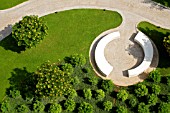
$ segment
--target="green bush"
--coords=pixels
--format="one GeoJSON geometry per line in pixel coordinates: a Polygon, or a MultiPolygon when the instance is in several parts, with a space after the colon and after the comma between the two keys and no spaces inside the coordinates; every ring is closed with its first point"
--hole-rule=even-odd
{"type": "Polygon", "coordinates": [[[76,77],[73,77],[71,82],[73,85],[77,85],[81,82],[80,81],[78,77],[79,76],[75,76],[76,77]]]}
{"type": "Polygon", "coordinates": [[[75,89],[70,89],[68,92],[68,97],[69,99],[73,99],[73,98],[77,97],[77,93],[75,89]]]}
{"type": "Polygon", "coordinates": [[[101,89],[97,89],[99,90],[96,90],[95,97],[97,100],[103,100],[105,96],[105,92],[101,89]]]}
{"type": "Polygon", "coordinates": [[[92,94],[91,89],[83,89],[84,98],[90,100],[92,96],[92,94]]]}
{"type": "Polygon", "coordinates": [[[12,89],[11,91],[10,89],[10,93],[9,96],[13,98],[21,97],[20,92],[19,90],[12,89]]]}
{"type": "Polygon", "coordinates": [[[1,105],[1,109],[2,113],[8,113],[10,111],[11,107],[10,103],[7,101],[3,101],[1,105]]]}
{"type": "Polygon", "coordinates": [[[76,105],[75,101],[71,99],[70,99],[66,100],[66,102],[64,104],[65,109],[68,111],[73,111],[75,109],[76,105]]]}
{"type": "Polygon", "coordinates": [[[43,112],[45,107],[43,103],[37,100],[33,103],[33,111],[38,112],[43,112]]]}
{"type": "Polygon", "coordinates": [[[12,36],[17,42],[18,46],[25,46],[26,48],[30,48],[34,46],[35,46],[42,41],[47,34],[48,27],[46,25],[44,21],[40,18],[37,17],[39,16],[32,15],[31,16],[27,16],[23,17],[23,19],[14,25],[12,29],[12,36]]]}
{"type": "Polygon", "coordinates": [[[166,77],[167,81],[167,85],[170,86],[170,76],[166,77]]]}
{"type": "Polygon", "coordinates": [[[136,98],[130,98],[129,103],[131,107],[135,107],[136,106],[138,102],[136,98]]]}
{"type": "Polygon", "coordinates": [[[156,104],[158,100],[158,99],[157,95],[153,94],[149,94],[151,95],[147,95],[147,100],[149,105],[156,105],[156,104]]]}
{"type": "Polygon", "coordinates": [[[29,109],[30,108],[26,105],[22,104],[23,105],[19,105],[16,109],[18,113],[28,113],[29,109]]]}
{"type": "Polygon", "coordinates": [[[128,96],[128,94],[126,90],[120,90],[117,94],[117,98],[121,100],[122,101],[123,101],[127,100],[128,96]]]}
{"type": "Polygon", "coordinates": [[[105,111],[109,111],[111,108],[112,110],[112,107],[113,105],[111,101],[105,101],[104,103],[103,101],[103,106],[105,111]]]}
{"type": "Polygon", "coordinates": [[[61,66],[61,70],[64,72],[67,72],[72,74],[74,70],[73,66],[71,64],[67,63],[66,63],[61,66]]]}
{"type": "Polygon", "coordinates": [[[98,78],[96,76],[92,76],[88,78],[88,82],[92,85],[97,85],[98,83],[98,78]]]}
{"type": "Polygon", "coordinates": [[[161,90],[161,87],[159,85],[155,84],[153,84],[151,88],[152,88],[152,93],[156,94],[156,95],[160,94],[161,90]]]}
{"type": "Polygon", "coordinates": [[[144,96],[148,94],[148,87],[147,89],[146,85],[142,84],[138,84],[135,89],[135,92],[138,97],[144,96]]]}
{"type": "Polygon", "coordinates": [[[103,80],[101,86],[101,87],[104,91],[109,92],[113,91],[114,86],[112,81],[110,80],[103,80]]]}
{"type": "Polygon", "coordinates": [[[128,113],[128,111],[126,107],[122,106],[118,106],[116,110],[117,113],[128,113]]]}
{"type": "Polygon", "coordinates": [[[148,105],[144,105],[146,104],[142,102],[142,104],[141,102],[138,106],[138,113],[150,113],[149,108],[149,106],[148,105]]]}
{"type": "Polygon", "coordinates": [[[81,103],[78,109],[78,113],[93,113],[93,106],[91,104],[84,102],[82,103],[81,103]]]}
{"type": "Polygon", "coordinates": [[[170,56],[170,34],[168,37],[164,37],[163,44],[166,49],[166,50],[170,56]]]}
{"type": "Polygon", "coordinates": [[[91,70],[87,67],[86,67],[81,70],[85,73],[87,73],[91,70]]]}
{"type": "Polygon", "coordinates": [[[161,75],[159,71],[157,70],[152,71],[149,75],[149,78],[155,82],[158,83],[161,81],[161,75]]]}
{"type": "Polygon", "coordinates": [[[163,102],[159,105],[158,109],[158,113],[170,113],[170,103],[167,103],[163,102]]]}
{"type": "Polygon", "coordinates": [[[48,108],[48,113],[61,113],[62,111],[62,106],[59,104],[58,104],[54,103],[56,104],[51,104],[49,110],[48,108]]]}

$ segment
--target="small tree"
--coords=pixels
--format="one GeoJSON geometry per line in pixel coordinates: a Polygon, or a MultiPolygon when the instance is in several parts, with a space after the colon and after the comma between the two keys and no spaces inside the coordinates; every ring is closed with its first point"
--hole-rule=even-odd
{"type": "Polygon", "coordinates": [[[148,104],[151,105],[156,105],[156,104],[158,100],[158,99],[157,95],[153,94],[147,96],[148,104]]]}
{"type": "Polygon", "coordinates": [[[6,113],[10,111],[11,107],[10,103],[7,101],[3,101],[1,105],[1,111],[4,113],[6,113]]]}
{"type": "Polygon", "coordinates": [[[149,78],[155,82],[158,83],[161,81],[161,75],[159,71],[157,70],[152,71],[149,75],[149,78]]]}
{"type": "Polygon", "coordinates": [[[105,96],[105,92],[101,89],[97,90],[96,89],[95,98],[98,100],[103,100],[103,99],[105,96]]]}
{"type": "Polygon", "coordinates": [[[68,111],[73,111],[75,109],[76,105],[75,101],[71,99],[70,99],[66,100],[66,102],[64,104],[65,109],[68,111]]]}
{"type": "Polygon", "coordinates": [[[97,85],[98,83],[98,78],[96,76],[92,76],[88,78],[88,82],[92,85],[97,85]]]}
{"type": "Polygon", "coordinates": [[[158,112],[159,113],[170,113],[170,103],[167,103],[163,102],[159,105],[158,112]]]}
{"type": "Polygon", "coordinates": [[[136,88],[135,87],[135,92],[138,97],[144,96],[148,94],[148,89],[145,85],[141,84],[138,84],[136,88]]]}
{"type": "Polygon", "coordinates": [[[90,100],[92,96],[92,94],[91,89],[83,89],[84,98],[90,100]]]}
{"type": "Polygon", "coordinates": [[[131,107],[135,107],[136,106],[138,102],[136,98],[130,98],[129,103],[131,106],[131,107]]]}
{"type": "Polygon", "coordinates": [[[157,96],[161,91],[161,87],[159,85],[155,84],[153,84],[151,88],[152,88],[152,93],[156,94],[157,96]]]}
{"type": "Polygon", "coordinates": [[[146,104],[142,102],[142,104],[141,102],[138,106],[138,113],[150,113],[149,110],[149,106],[148,105],[144,105],[146,104]]]}
{"type": "Polygon", "coordinates": [[[33,103],[33,110],[36,112],[43,112],[45,107],[43,103],[37,100],[33,103]]]}
{"type": "Polygon", "coordinates": [[[114,86],[112,81],[110,80],[103,80],[101,86],[102,89],[107,92],[113,91],[114,86]]]}
{"type": "Polygon", "coordinates": [[[121,101],[125,101],[128,97],[128,94],[126,90],[120,90],[117,95],[117,98],[121,100],[121,101]]]}
{"type": "Polygon", "coordinates": [[[68,92],[68,97],[69,99],[73,99],[73,98],[77,97],[77,93],[75,89],[70,89],[68,92]]]}
{"type": "Polygon", "coordinates": [[[164,37],[163,44],[166,49],[166,50],[170,56],[170,34],[168,37],[164,37]]]}
{"type": "Polygon", "coordinates": [[[62,106],[59,104],[58,104],[54,103],[56,104],[51,104],[49,109],[48,112],[49,113],[61,113],[62,109],[62,106]]]}
{"type": "Polygon", "coordinates": [[[27,16],[23,17],[23,19],[14,25],[12,29],[12,36],[17,42],[18,46],[25,46],[26,48],[30,48],[34,46],[35,46],[42,41],[47,34],[48,27],[46,25],[44,21],[40,18],[37,17],[39,16],[30,15],[32,16],[27,16]]]}
{"type": "Polygon", "coordinates": [[[82,103],[81,103],[78,109],[78,113],[93,113],[93,106],[91,104],[84,102],[82,103]]]}
{"type": "Polygon", "coordinates": [[[113,104],[111,104],[113,103],[109,101],[105,101],[103,104],[104,110],[106,111],[110,111],[108,110],[112,109],[113,104]]]}
{"type": "Polygon", "coordinates": [[[18,113],[28,113],[29,109],[28,106],[27,106],[23,104],[24,105],[19,105],[16,109],[18,113]]]}
{"type": "Polygon", "coordinates": [[[116,110],[117,113],[128,113],[127,108],[123,106],[118,106],[116,110]]]}

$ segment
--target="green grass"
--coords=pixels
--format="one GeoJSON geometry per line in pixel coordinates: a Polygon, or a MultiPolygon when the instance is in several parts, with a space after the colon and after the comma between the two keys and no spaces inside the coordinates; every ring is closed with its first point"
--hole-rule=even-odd
{"type": "Polygon", "coordinates": [[[88,58],[89,49],[92,42],[100,33],[111,28],[114,28],[120,25],[122,21],[122,17],[116,12],[90,9],[80,9],[78,10],[73,10],[60,12],[43,17],[46,22],[47,20],[47,24],[49,28],[48,35],[36,48],[29,49],[21,52],[22,53],[17,53],[18,50],[13,43],[11,36],[7,37],[7,38],[0,42],[0,81],[1,79],[0,86],[0,100],[2,100],[5,94],[6,88],[10,86],[8,79],[9,78],[10,78],[12,73],[15,69],[19,69],[23,70],[24,66],[28,72],[32,72],[36,70],[37,66],[48,60],[52,62],[57,62],[58,59],[61,59],[72,54],[76,53],[80,53],[84,55],[84,56],[88,58]]]}
{"type": "Polygon", "coordinates": [[[163,41],[164,37],[168,36],[169,34],[170,36],[170,31],[169,29],[165,29],[160,27],[147,22],[142,22],[138,24],[138,26],[139,30],[140,30],[148,36],[149,36],[152,41],[154,42],[157,47],[159,54],[159,59],[158,70],[160,70],[161,74],[164,75],[169,75],[170,73],[170,60],[169,60],[170,58],[167,52],[166,51],[165,47],[163,45],[163,41]]]}
{"type": "Polygon", "coordinates": [[[0,10],[2,10],[10,8],[15,6],[23,2],[28,1],[26,0],[0,0],[0,10]]]}
{"type": "Polygon", "coordinates": [[[170,7],[170,0],[152,0],[159,3],[165,6],[170,7]]]}

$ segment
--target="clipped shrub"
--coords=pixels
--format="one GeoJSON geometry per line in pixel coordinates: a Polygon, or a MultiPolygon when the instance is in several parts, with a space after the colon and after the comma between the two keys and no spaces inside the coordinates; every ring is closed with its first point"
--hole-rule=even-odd
{"type": "Polygon", "coordinates": [[[92,94],[91,89],[83,89],[83,92],[84,98],[90,100],[92,96],[92,94]]]}
{"type": "Polygon", "coordinates": [[[130,98],[129,103],[129,104],[131,107],[135,107],[136,106],[138,102],[136,98],[130,98]]]}
{"type": "Polygon", "coordinates": [[[75,109],[76,105],[75,101],[71,99],[69,99],[65,101],[64,106],[67,111],[73,111],[75,109]]]}
{"type": "Polygon", "coordinates": [[[105,111],[110,111],[108,110],[112,109],[113,104],[112,103],[111,101],[107,101],[103,102],[103,107],[105,111]]]}
{"type": "Polygon", "coordinates": [[[152,71],[149,75],[149,78],[155,82],[158,83],[160,83],[161,79],[161,75],[159,71],[157,70],[152,71]]]}
{"type": "Polygon", "coordinates": [[[10,89],[10,93],[9,96],[13,98],[21,97],[20,92],[19,90],[12,89],[11,91],[10,89]]]}
{"type": "Polygon", "coordinates": [[[93,106],[91,104],[84,102],[82,103],[81,103],[78,109],[78,113],[93,113],[93,106]]]}
{"type": "Polygon", "coordinates": [[[144,96],[148,94],[148,87],[147,89],[146,85],[142,84],[138,84],[136,88],[135,87],[135,92],[138,97],[144,96]]]}
{"type": "Polygon", "coordinates": [[[149,106],[148,105],[144,105],[146,104],[142,102],[142,104],[141,102],[138,106],[138,113],[150,113],[149,108],[149,106]]]}
{"type": "Polygon", "coordinates": [[[48,108],[48,113],[61,113],[62,111],[62,106],[60,104],[54,103],[56,104],[51,104],[49,110],[48,108]]]}
{"type": "Polygon", "coordinates": [[[33,103],[33,111],[38,112],[43,112],[45,107],[43,103],[37,100],[33,103]]]}
{"type": "Polygon", "coordinates": [[[70,82],[74,85],[76,85],[80,83],[80,81],[78,77],[79,76],[76,76],[72,78],[72,82],[70,82]]]}
{"type": "Polygon", "coordinates": [[[158,99],[157,95],[153,94],[151,94],[147,96],[147,100],[149,105],[156,105],[156,104],[158,100],[158,99]]]}
{"type": "Polygon", "coordinates": [[[127,108],[123,106],[118,106],[116,110],[117,113],[128,113],[127,108]]]}
{"type": "Polygon", "coordinates": [[[109,92],[113,91],[114,86],[112,81],[110,80],[103,80],[101,86],[101,87],[104,91],[109,92]]]}
{"type": "Polygon", "coordinates": [[[123,101],[127,100],[128,96],[128,94],[126,90],[120,90],[117,94],[117,98],[121,100],[122,101],[123,101]]]}
{"type": "Polygon", "coordinates": [[[92,76],[88,78],[88,82],[92,85],[97,85],[98,83],[98,78],[96,76],[92,76]]]}
{"type": "Polygon", "coordinates": [[[170,113],[170,103],[167,103],[163,102],[159,105],[158,109],[158,113],[170,113]]]}
{"type": "Polygon", "coordinates": [[[105,96],[105,92],[101,89],[97,89],[99,90],[96,90],[95,97],[97,100],[103,100],[105,96]]]}
{"type": "Polygon", "coordinates": [[[161,90],[161,87],[159,85],[155,84],[153,84],[151,88],[152,88],[152,93],[156,94],[156,95],[160,94],[161,90]]]}
{"type": "Polygon", "coordinates": [[[75,89],[70,89],[68,92],[68,97],[69,99],[73,99],[73,98],[77,97],[77,93],[75,89]]]}
{"type": "Polygon", "coordinates": [[[73,66],[71,64],[67,63],[66,63],[62,65],[61,68],[62,71],[67,72],[72,74],[74,70],[73,66]]]}
{"type": "Polygon", "coordinates": [[[6,113],[10,111],[11,107],[10,103],[7,101],[3,101],[1,105],[1,109],[2,113],[6,113]]]}
{"type": "Polygon", "coordinates": [[[28,113],[29,109],[29,107],[27,105],[23,104],[21,105],[19,105],[16,109],[17,112],[20,113],[28,113]]]}

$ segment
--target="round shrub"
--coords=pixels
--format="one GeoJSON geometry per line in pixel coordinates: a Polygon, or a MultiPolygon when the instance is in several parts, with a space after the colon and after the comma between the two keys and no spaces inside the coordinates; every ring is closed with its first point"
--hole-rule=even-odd
{"type": "Polygon", "coordinates": [[[121,101],[125,101],[128,97],[128,94],[126,90],[120,90],[117,94],[117,98],[121,100],[121,101]]]}
{"type": "Polygon", "coordinates": [[[152,93],[156,94],[157,96],[161,91],[161,87],[159,85],[155,84],[153,84],[151,88],[152,88],[152,93]]]}
{"type": "Polygon", "coordinates": [[[142,84],[138,84],[135,89],[135,92],[138,97],[144,96],[148,94],[148,87],[147,89],[146,85],[142,84]]]}
{"type": "Polygon", "coordinates": [[[105,92],[101,89],[97,90],[96,89],[95,98],[98,100],[103,100],[105,96],[105,92]]]}
{"type": "Polygon", "coordinates": [[[19,105],[16,109],[18,113],[28,113],[29,109],[28,106],[27,106],[23,104],[24,105],[19,105]]]}
{"type": "Polygon", "coordinates": [[[149,106],[148,105],[144,105],[146,104],[142,102],[142,104],[141,102],[138,106],[138,113],[150,113],[149,108],[149,106]]]}
{"type": "Polygon", "coordinates": [[[152,71],[149,75],[149,78],[155,82],[158,83],[161,81],[161,75],[159,71],[157,70],[152,71]]]}
{"type": "Polygon", "coordinates": [[[83,89],[84,98],[90,100],[92,96],[92,94],[91,89],[83,89]]]}
{"type": "Polygon", "coordinates": [[[158,99],[157,95],[153,94],[147,96],[147,100],[149,105],[156,105],[156,104],[158,100],[158,99]]]}
{"type": "Polygon", "coordinates": [[[48,108],[48,113],[61,113],[62,111],[62,106],[59,104],[58,104],[54,103],[56,104],[51,104],[49,110],[48,108]]]}
{"type": "Polygon", "coordinates": [[[127,108],[123,106],[118,106],[116,110],[117,113],[128,113],[127,108]]]}
{"type": "Polygon", "coordinates": [[[111,108],[112,110],[112,107],[113,105],[111,101],[105,101],[103,104],[104,109],[105,111],[109,111],[111,108]]]}
{"type": "Polygon", "coordinates": [[[62,71],[67,72],[72,74],[74,70],[74,69],[71,64],[67,63],[66,63],[62,65],[61,68],[62,71]]]}
{"type": "Polygon", "coordinates": [[[75,109],[76,105],[75,101],[71,99],[69,99],[65,101],[64,106],[67,111],[73,111],[75,109]]]}
{"type": "Polygon", "coordinates": [[[19,90],[12,89],[11,91],[10,89],[10,93],[9,96],[13,98],[21,97],[20,92],[19,90]]]}
{"type": "Polygon", "coordinates": [[[11,107],[10,103],[7,101],[3,101],[1,105],[1,109],[2,113],[6,113],[10,111],[11,107]]]}
{"type": "Polygon", "coordinates": [[[96,76],[92,76],[88,78],[88,82],[92,85],[97,85],[98,83],[98,78],[96,76]]]}
{"type": "Polygon", "coordinates": [[[38,18],[38,16],[32,15],[31,16],[27,16],[23,17],[23,19],[14,25],[12,29],[12,36],[17,42],[18,46],[25,46],[26,48],[30,48],[34,46],[35,46],[42,41],[47,34],[48,27],[47,27],[45,23],[42,19],[43,18],[38,18]]]}
{"type": "Polygon", "coordinates": [[[74,78],[73,76],[71,83],[74,85],[76,85],[80,83],[80,81],[78,77],[79,76],[75,76],[74,78]]]}
{"type": "Polygon", "coordinates": [[[77,93],[75,89],[70,89],[68,92],[68,98],[71,99],[75,98],[77,95],[77,93]]]}
{"type": "Polygon", "coordinates": [[[159,105],[158,109],[158,113],[170,113],[170,103],[167,103],[163,102],[159,105]]]}
{"type": "Polygon", "coordinates": [[[129,103],[129,104],[131,107],[135,107],[136,106],[138,102],[136,98],[130,98],[129,103]]]}
{"type": "Polygon", "coordinates": [[[43,112],[45,107],[43,103],[37,100],[33,103],[33,111],[38,112],[43,112]]]}
{"type": "Polygon", "coordinates": [[[101,86],[101,87],[104,91],[109,92],[113,91],[114,86],[112,81],[110,80],[103,80],[101,86]]]}
{"type": "Polygon", "coordinates": [[[91,104],[84,102],[82,103],[81,103],[78,109],[78,113],[93,113],[93,106],[91,104]]]}

